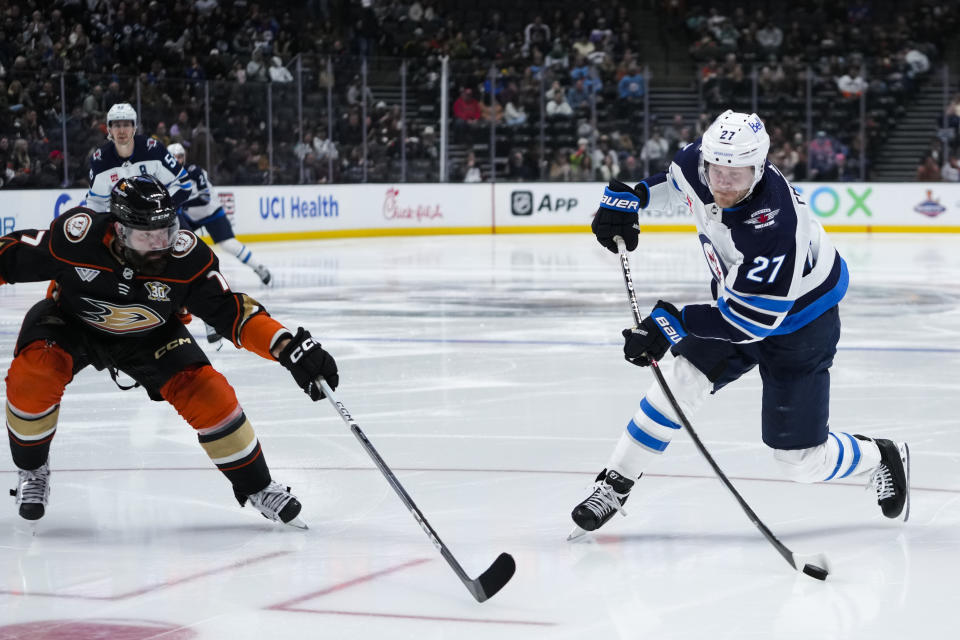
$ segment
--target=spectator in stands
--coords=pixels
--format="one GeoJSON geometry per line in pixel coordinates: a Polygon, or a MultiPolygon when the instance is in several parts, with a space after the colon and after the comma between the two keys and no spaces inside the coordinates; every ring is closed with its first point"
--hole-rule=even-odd
{"type": "Polygon", "coordinates": [[[24,188],[33,186],[36,175],[36,167],[34,162],[29,156],[27,139],[22,138],[17,138],[14,143],[13,151],[8,166],[13,174],[7,182],[7,186],[14,188],[24,188]]]}
{"type": "Polygon", "coordinates": [[[575,81],[573,86],[567,91],[567,101],[574,113],[587,113],[590,109],[591,94],[586,90],[584,78],[580,77],[575,81]]]}
{"type": "Polygon", "coordinates": [[[868,84],[863,77],[862,70],[855,67],[850,67],[844,75],[836,79],[837,87],[843,97],[849,99],[859,98],[867,89],[868,84]]]}
{"type": "Polygon", "coordinates": [[[556,38],[553,43],[552,47],[545,58],[544,63],[545,68],[550,70],[555,68],[561,72],[569,68],[569,56],[561,38],[556,38]]]}
{"type": "Polygon", "coordinates": [[[293,77],[290,71],[283,65],[282,60],[279,56],[273,56],[271,59],[271,65],[269,69],[269,77],[272,82],[283,83],[288,83],[293,81],[293,77]]]}
{"type": "Polygon", "coordinates": [[[35,186],[39,188],[56,188],[61,186],[64,178],[63,169],[63,153],[59,150],[53,150],[48,155],[46,160],[39,164],[37,177],[35,186]]]}
{"type": "Polygon", "coordinates": [[[85,115],[93,113],[105,113],[105,107],[103,101],[103,86],[98,83],[93,86],[88,94],[84,98],[82,104],[82,110],[85,115]]]}
{"type": "Polygon", "coordinates": [[[766,54],[777,54],[784,40],[783,31],[771,21],[767,21],[762,28],[757,30],[755,38],[762,52],[766,54]]]}
{"type": "Polygon", "coordinates": [[[159,121],[156,126],[155,131],[150,137],[157,140],[162,143],[165,147],[169,146],[172,142],[170,135],[169,135],[164,121],[159,121]]]}
{"type": "Polygon", "coordinates": [[[567,101],[565,95],[561,90],[554,93],[553,99],[548,102],[546,106],[546,113],[549,118],[571,118],[573,115],[573,110],[567,101]]]}
{"type": "Polygon", "coordinates": [[[816,137],[808,144],[808,152],[810,168],[809,180],[831,180],[837,177],[836,155],[842,152],[839,142],[822,130],[817,132],[816,137]]]}
{"type": "Polygon", "coordinates": [[[568,153],[562,148],[556,148],[553,153],[553,157],[550,163],[548,173],[548,179],[551,181],[568,181],[572,180],[572,168],[568,159],[568,153]]]}
{"type": "Polygon", "coordinates": [[[478,183],[483,181],[482,173],[480,168],[477,164],[474,152],[471,149],[467,154],[464,165],[461,172],[463,183],[478,183]]]}
{"type": "Polygon", "coordinates": [[[923,158],[916,171],[916,180],[922,182],[938,182],[942,180],[941,171],[934,156],[928,154],[923,158]]]}
{"type": "Polygon", "coordinates": [[[956,153],[950,153],[947,161],[943,166],[941,170],[941,180],[947,182],[960,182],[960,162],[956,153]]]}
{"type": "Polygon", "coordinates": [[[524,41],[522,49],[522,53],[524,57],[529,56],[532,49],[536,48],[542,51],[546,50],[547,45],[550,41],[551,35],[550,27],[543,23],[542,15],[536,15],[533,21],[528,24],[524,30],[524,41]]]}
{"type": "Polygon", "coordinates": [[[262,49],[258,48],[253,50],[250,61],[246,64],[246,77],[248,81],[259,82],[266,82],[268,77],[266,65],[264,63],[264,54],[262,49]]]}
{"type": "Polygon", "coordinates": [[[504,120],[506,125],[511,127],[521,125],[526,122],[528,117],[522,104],[516,103],[513,101],[507,101],[504,106],[504,120]]]}
{"type": "Polygon", "coordinates": [[[514,181],[530,181],[536,179],[536,172],[531,168],[527,162],[523,151],[515,148],[509,155],[507,171],[507,179],[514,181]]]}
{"type": "Polygon", "coordinates": [[[480,104],[473,95],[473,90],[468,87],[464,87],[453,105],[454,123],[460,125],[475,125],[479,123],[483,116],[482,108],[480,104]]]}
{"type": "Polygon", "coordinates": [[[649,167],[648,176],[664,170],[669,159],[669,145],[658,127],[654,127],[650,138],[646,141],[641,150],[640,159],[648,163],[649,167]]]}

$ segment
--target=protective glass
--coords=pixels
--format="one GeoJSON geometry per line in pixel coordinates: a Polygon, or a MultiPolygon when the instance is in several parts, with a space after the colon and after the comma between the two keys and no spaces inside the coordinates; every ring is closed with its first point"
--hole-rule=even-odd
{"type": "Polygon", "coordinates": [[[748,190],[753,186],[755,168],[751,166],[726,166],[705,162],[705,173],[708,185],[712,192],[727,192],[731,193],[748,190]]]}
{"type": "Polygon", "coordinates": [[[179,230],[179,221],[175,219],[171,225],[166,228],[147,230],[129,228],[122,224],[118,224],[118,234],[124,246],[130,249],[144,254],[159,251],[168,251],[174,246],[179,230]]]}

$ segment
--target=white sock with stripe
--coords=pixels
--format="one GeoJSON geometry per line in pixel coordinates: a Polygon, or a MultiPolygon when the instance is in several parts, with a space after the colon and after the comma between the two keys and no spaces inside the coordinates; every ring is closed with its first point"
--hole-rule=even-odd
{"type": "MultiPolygon", "coordinates": [[[[614,469],[626,477],[635,480],[667,447],[673,437],[681,428],[680,420],[658,383],[654,382],[642,400],[639,408],[621,436],[607,464],[607,469],[614,469]]],[[[696,413],[713,388],[713,384],[685,358],[678,357],[669,362],[661,364],[661,370],[667,383],[685,416],[689,419],[696,413]]]]}

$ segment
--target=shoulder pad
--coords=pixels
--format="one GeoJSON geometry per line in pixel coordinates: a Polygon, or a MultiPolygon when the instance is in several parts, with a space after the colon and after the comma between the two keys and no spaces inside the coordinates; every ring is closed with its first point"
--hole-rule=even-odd
{"type": "Polygon", "coordinates": [[[148,149],[152,149],[156,147],[158,143],[158,141],[152,137],[147,139],[146,144],[146,145],[148,149]]]}

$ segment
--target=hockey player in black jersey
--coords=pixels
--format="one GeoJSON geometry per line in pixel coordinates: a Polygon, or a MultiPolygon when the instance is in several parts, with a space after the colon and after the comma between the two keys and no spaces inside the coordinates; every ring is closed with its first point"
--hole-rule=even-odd
{"type": "Polygon", "coordinates": [[[122,178],[143,175],[153,175],[167,188],[174,206],[180,206],[190,198],[194,186],[184,168],[160,141],[137,134],[137,113],[129,103],[118,103],[109,108],[106,119],[109,140],[95,151],[90,158],[89,189],[84,205],[97,212],[105,212],[109,209],[111,190],[122,178]]]}
{"type": "MultiPolygon", "coordinates": [[[[800,482],[823,482],[864,474],[875,489],[883,515],[906,520],[909,514],[909,450],[907,444],[831,430],[829,424],[829,374],[840,333],[838,305],[848,286],[847,266],[801,196],[768,160],[769,137],[758,115],[728,111],[719,116],[700,139],[678,151],[667,171],[648,177],[633,188],[613,180],[606,190],[592,226],[599,243],[616,254],[619,235],[629,251],[638,247],[638,215],[641,210],[657,213],[683,207],[695,220],[702,250],[712,277],[713,303],[683,305],[682,309],[660,300],[639,327],[623,330],[625,359],[638,366],[648,366],[671,351],[675,358],[659,366],[684,415],[689,418],[710,395],[757,366],[763,383],[761,437],[788,479],[800,482]]],[[[577,526],[570,539],[603,526],[622,507],[638,478],[666,449],[682,422],[658,383],[649,388],[588,497],[574,508],[571,516],[577,526]]]]}
{"type": "Polygon", "coordinates": [[[25,315],[7,377],[6,419],[11,452],[20,477],[14,493],[21,517],[34,521],[44,515],[50,490],[49,449],[58,425],[61,397],[74,376],[88,365],[128,375],[155,400],[167,400],[197,432],[200,444],[229,481],[241,506],[248,501],[268,519],[305,527],[298,516],[302,505],[287,488],[272,479],[258,439],[227,380],[213,368],[177,315],[186,307],[236,344],[269,360],[279,361],[314,401],[323,397],[314,380],[322,376],[334,389],[339,382],[335,360],[301,327],[294,333],[272,318],[254,298],[231,290],[220,271],[216,255],[191,232],[179,229],[176,210],[163,184],[151,175],[121,179],[111,193],[110,214],[99,214],[79,206],[56,218],[48,229],[15,231],[0,238],[0,283],[55,280],[57,296],[39,301],[25,315]]]}

